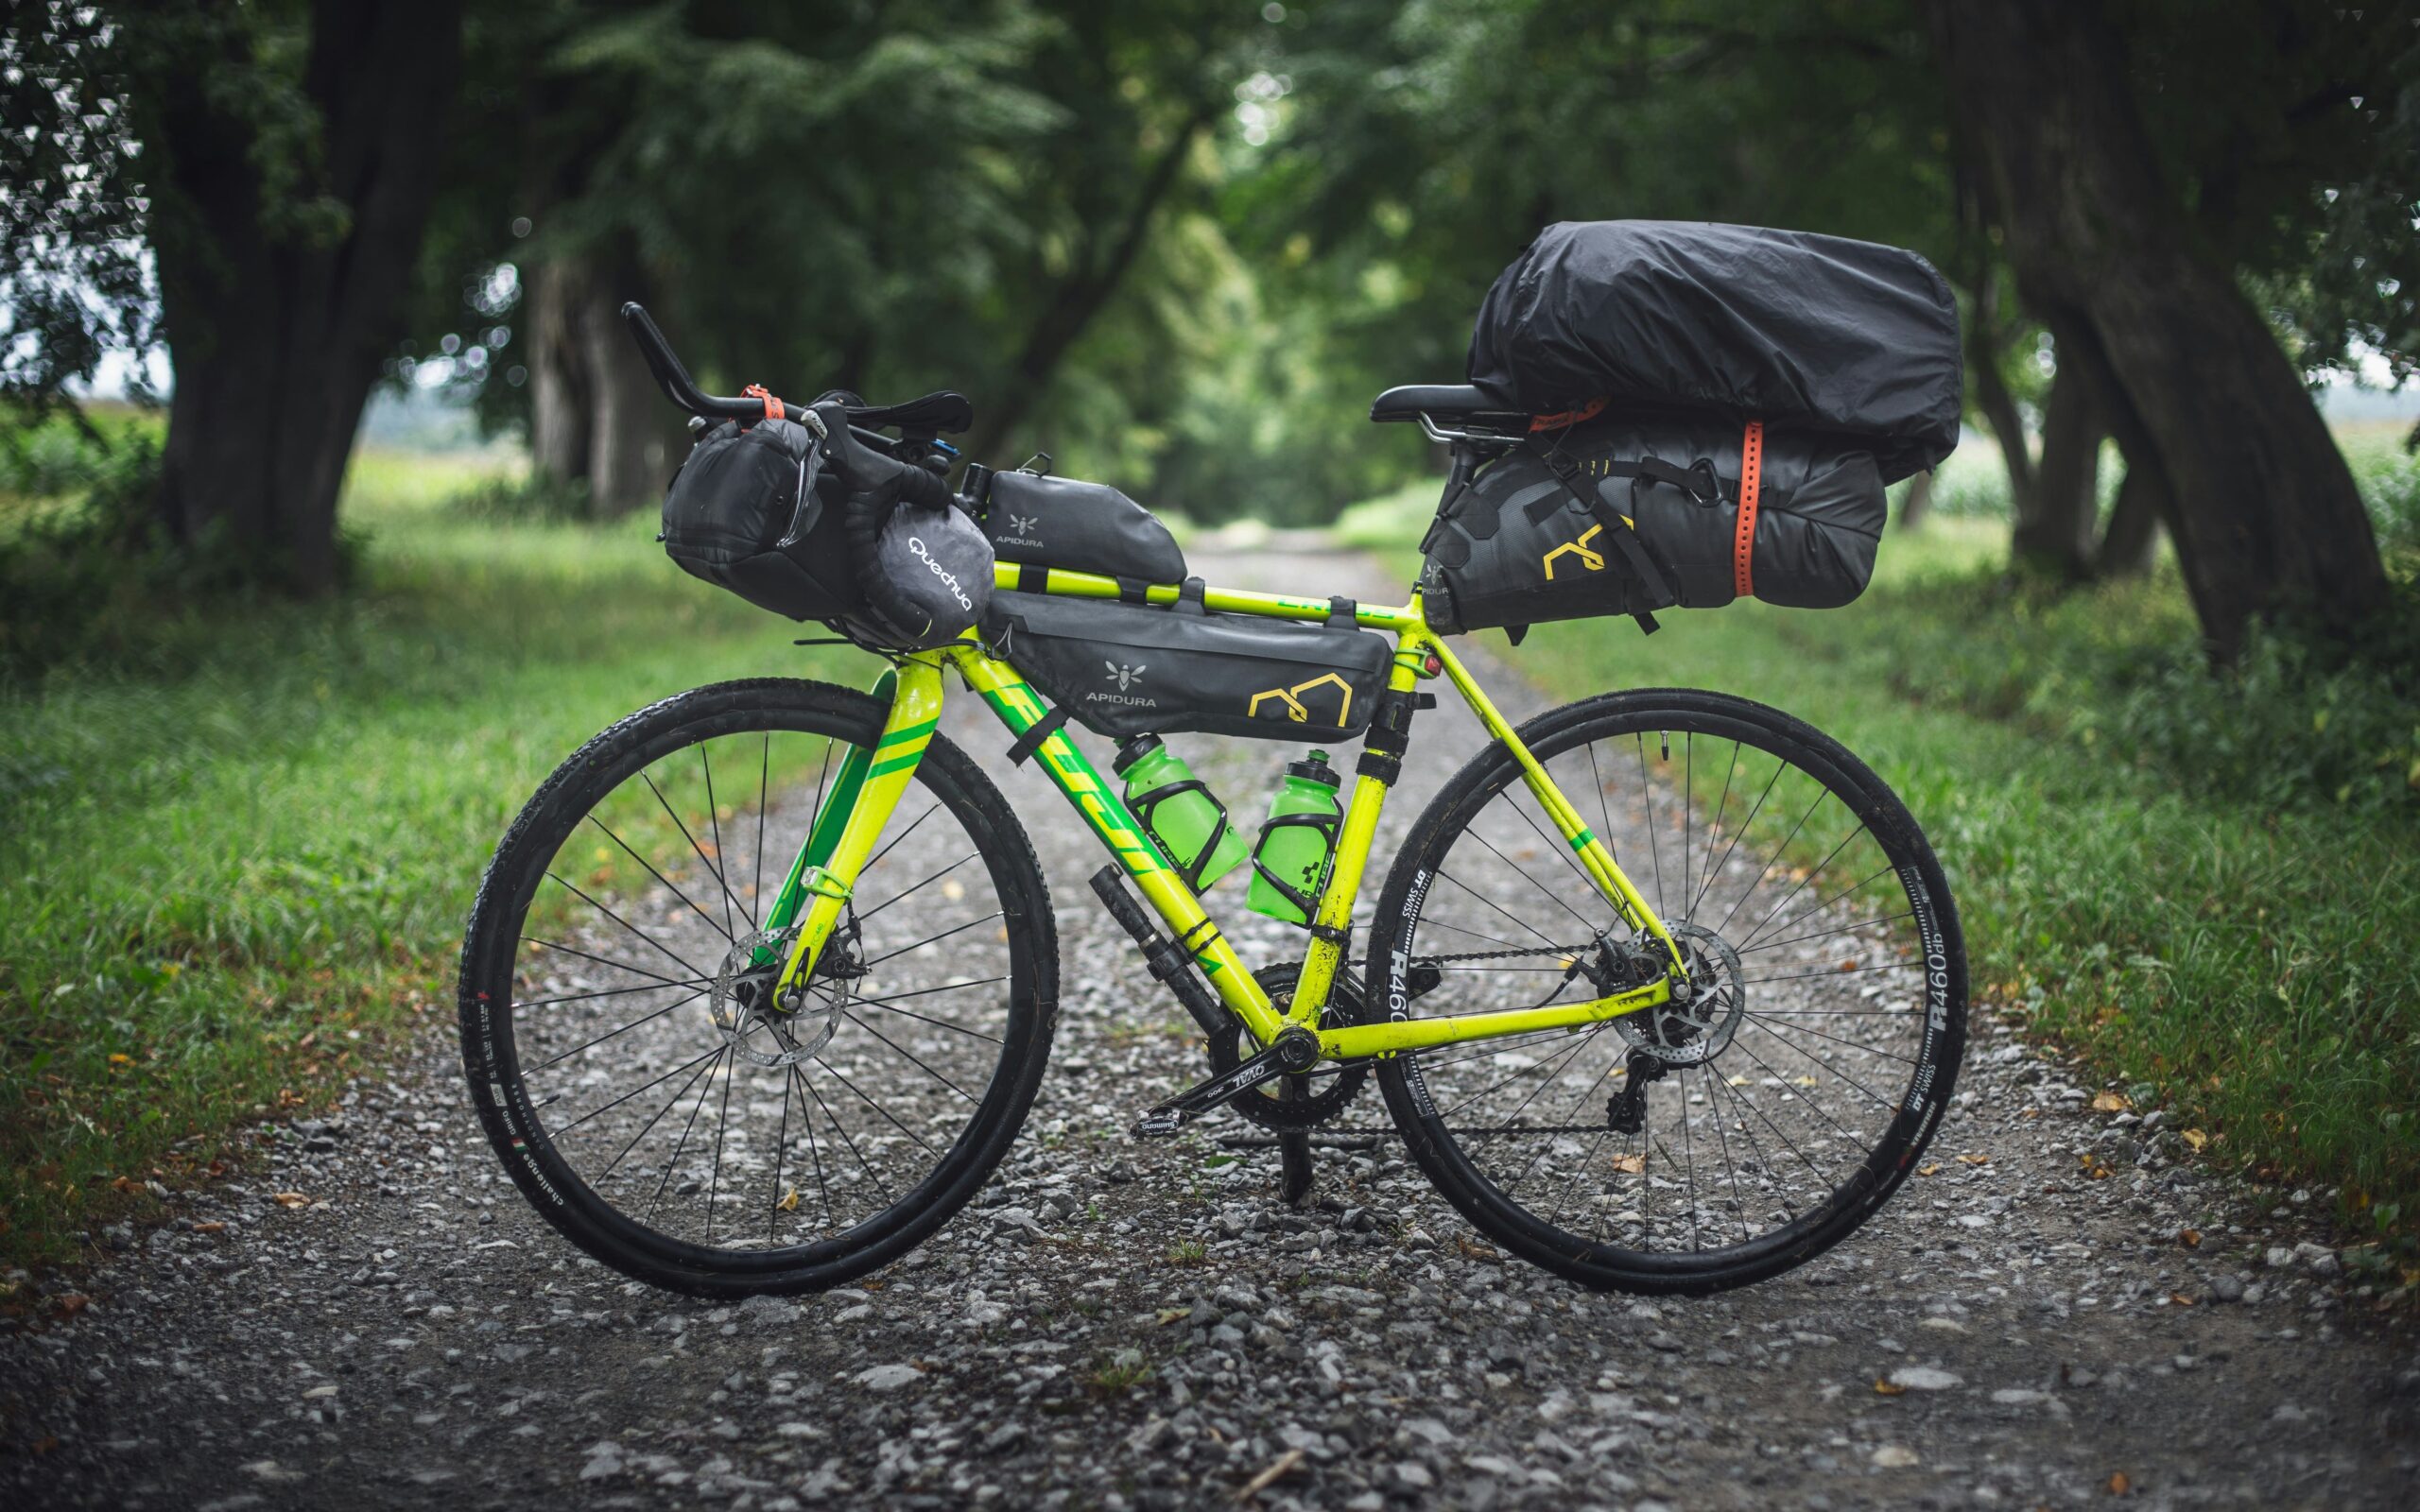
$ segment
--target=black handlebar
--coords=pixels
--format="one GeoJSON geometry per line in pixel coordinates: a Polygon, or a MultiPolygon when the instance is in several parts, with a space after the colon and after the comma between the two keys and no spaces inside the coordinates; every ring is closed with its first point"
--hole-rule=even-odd
{"type": "Polygon", "coordinates": [[[647,311],[636,301],[625,302],[620,311],[631,326],[649,371],[674,404],[693,414],[708,418],[735,419],[762,416],[767,412],[761,400],[745,396],[724,398],[706,395],[698,387],[647,311]]]}

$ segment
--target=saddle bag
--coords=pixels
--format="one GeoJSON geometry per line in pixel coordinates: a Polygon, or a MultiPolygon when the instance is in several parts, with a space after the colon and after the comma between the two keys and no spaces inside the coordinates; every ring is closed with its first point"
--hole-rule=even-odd
{"type": "Polygon", "coordinates": [[[1448,632],[1616,614],[1645,615],[1668,607],[1716,608],[1746,596],[1799,608],[1837,608],[1855,600],[1869,582],[1888,505],[1873,452],[1845,440],[1804,433],[1768,436],[1762,425],[1672,412],[1599,417],[1556,433],[1538,434],[1488,467],[1443,507],[1424,543],[1423,600],[1430,625],[1448,632]]]}
{"type": "MultiPolygon", "coordinates": [[[[1109,576],[1127,584],[1158,585],[1180,582],[1187,576],[1184,556],[1170,530],[1151,513],[1115,487],[1017,471],[988,473],[971,487],[996,559],[1040,569],[1056,568],[1109,576]]],[[[1038,593],[1042,586],[1037,572],[1029,587],[1038,593]]]]}
{"type": "Polygon", "coordinates": [[[730,420],[706,429],[677,471],[665,496],[661,540],[668,556],[684,570],[761,608],[800,620],[842,619],[858,615],[865,610],[843,531],[843,483],[827,468],[806,427],[792,420],[766,418],[744,425],[730,420]]]}
{"type": "Polygon", "coordinates": [[[1208,612],[1202,605],[1203,583],[1186,578],[1177,605],[1162,609],[1117,601],[1005,592],[994,593],[983,625],[989,646],[1047,695],[1060,711],[1098,734],[1119,739],[1148,733],[1196,732],[1241,737],[1333,741],[1353,738],[1368,726],[1391,665],[1392,648],[1384,637],[1356,629],[1350,600],[1336,600],[1327,625],[1312,625],[1208,612]]]}

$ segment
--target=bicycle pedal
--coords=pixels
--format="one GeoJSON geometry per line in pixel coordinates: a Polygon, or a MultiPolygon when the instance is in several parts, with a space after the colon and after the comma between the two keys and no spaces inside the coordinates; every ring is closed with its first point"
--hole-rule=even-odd
{"type": "Polygon", "coordinates": [[[1152,1108],[1132,1125],[1131,1131],[1132,1137],[1142,1139],[1161,1139],[1173,1137],[1182,1130],[1188,1119],[1184,1110],[1166,1105],[1162,1105],[1152,1108]]]}

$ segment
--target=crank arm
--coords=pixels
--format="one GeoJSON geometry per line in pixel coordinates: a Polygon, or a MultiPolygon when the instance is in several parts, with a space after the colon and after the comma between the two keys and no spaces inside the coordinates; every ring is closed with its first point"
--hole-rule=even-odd
{"type": "Polygon", "coordinates": [[[1206,1080],[1150,1108],[1131,1129],[1135,1138],[1167,1138],[1174,1136],[1192,1121],[1280,1075],[1306,1071],[1319,1059],[1320,1044],[1314,1032],[1291,1025],[1268,1046],[1226,1072],[1206,1080]]]}

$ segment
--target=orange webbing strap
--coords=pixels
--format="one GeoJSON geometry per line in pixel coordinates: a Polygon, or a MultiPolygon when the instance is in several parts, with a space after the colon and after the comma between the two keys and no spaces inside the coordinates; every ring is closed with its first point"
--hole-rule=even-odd
{"type": "Polygon", "coordinates": [[[1752,565],[1760,483],[1763,431],[1761,421],[1749,421],[1745,427],[1735,545],[1735,596],[1744,598],[1753,596],[1752,565]]]}
{"type": "Polygon", "coordinates": [[[1599,396],[1576,409],[1533,417],[1529,428],[1531,433],[1565,428],[1595,417],[1606,407],[1607,400],[1599,396]]]}
{"type": "Polygon", "coordinates": [[[777,420],[785,418],[785,407],[783,402],[759,384],[751,384],[742,390],[746,396],[758,399],[763,404],[766,418],[777,420]]]}

